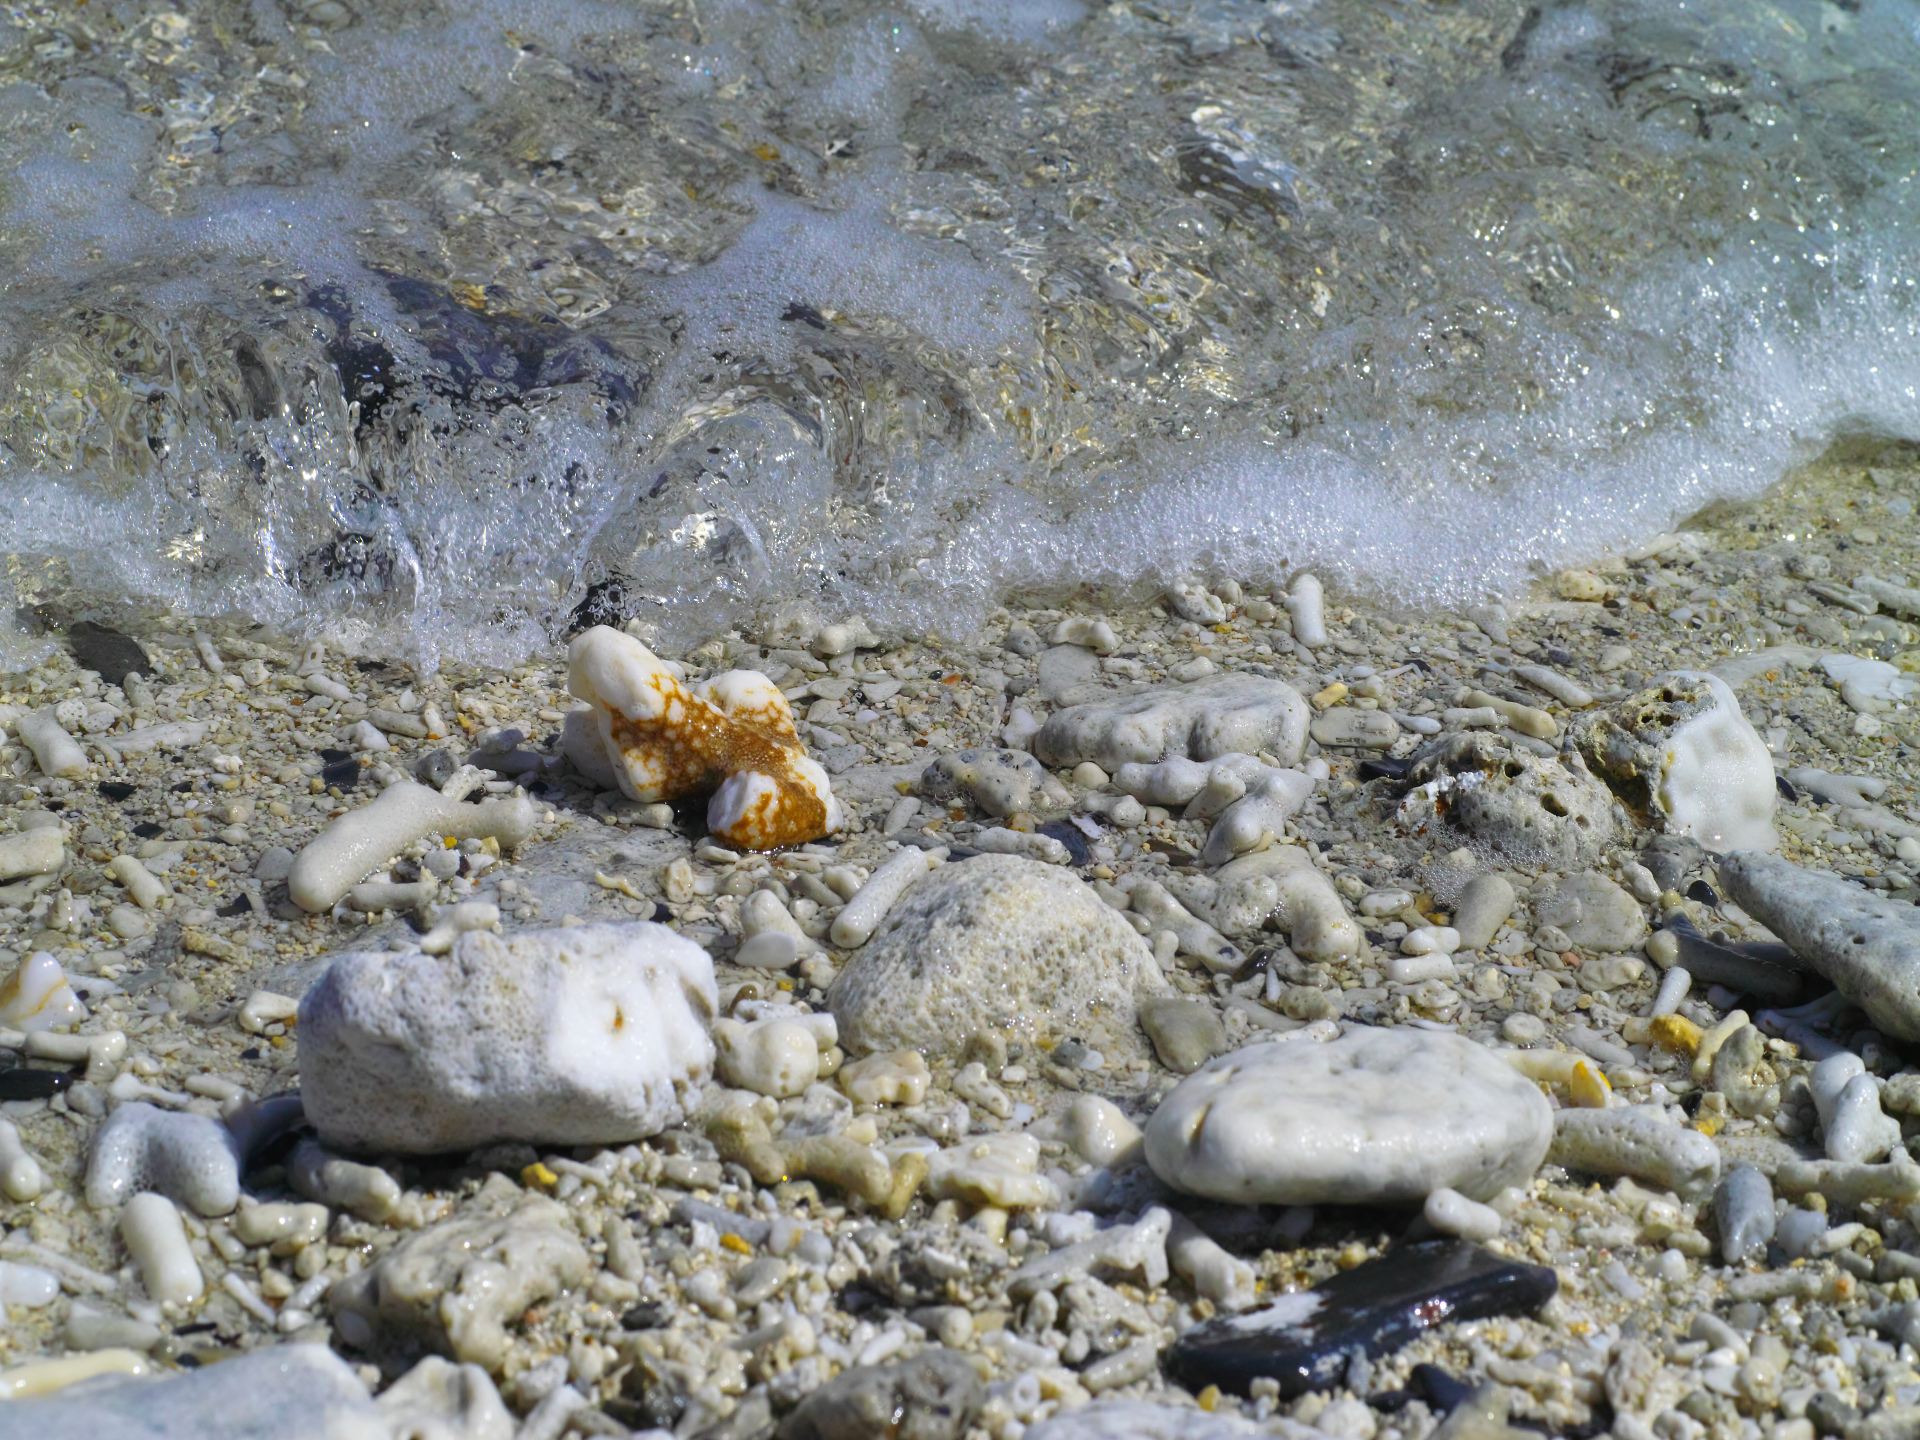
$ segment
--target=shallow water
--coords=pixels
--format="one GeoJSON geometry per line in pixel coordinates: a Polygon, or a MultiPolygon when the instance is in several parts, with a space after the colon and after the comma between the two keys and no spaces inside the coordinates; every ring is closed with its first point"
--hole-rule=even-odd
{"type": "Polygon", "coordinates": [[[1,545],[21,622],[1,643],[31,654],[34,606],[88,609],[107,599],[311,627],[416,656],[508,660],[547,645],[580,610],[641,616],[680,642],[767,608],[861,609],[879,624],[964,630],[995,596],[1018,589],[1151,584],[1196,568],[1262,580],[1304,565],[1417,602],[1468,600],[1662,529],[1715,497],[1754,494],[1837,434],[1919,434],[1920,10],[1881,3],[1169,3],[440,4],[273,0],[188,6],[94,3],[17,7],[0,20],[1,545]]]}

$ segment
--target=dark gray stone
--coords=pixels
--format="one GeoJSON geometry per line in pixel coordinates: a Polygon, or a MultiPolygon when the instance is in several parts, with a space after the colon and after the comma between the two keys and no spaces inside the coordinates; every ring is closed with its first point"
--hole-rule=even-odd
{"type": "Polygon", "coordinates": [[[107,684],[122,685],[129,674],[151,675],[152,663],[148,654],[135,640],[121,632],[91,622],[81,621],[70,627],[67,637],[69,648],[80,667],[97,672],[107,684]]]}
{"type": "Polygon", "coordinates": [[[436,749],[426,753],[417,760],[414,767],[415,778],[424,784],[439,790],[458,768],[457,763],[445,749],[436,749]]]}
{"type": "Polygon", "coordinates": [[[1140,1007],[1141,1023],[1162,1063],[1177,1073],[1189,1073],[1227,1049],[1227,1035],[1219,1015],[1210,1003],[1184,997],[1161,997],[1143,1001],[1140,1007]]]}
{"type": "Polygon", "coordinates": [[[1810,989],[1826,989],[1809,975],[1786,946],[1725,942],[1700,932],[1682,913],[1676,912],[1667,917],[1662,926],[1673,935],[1679,946],[1678,963],[1699,982],[1724,986],[1768,1006],[1797,1005],[1809,997],[1810,989]]]}
{"type": "Polygon", "coordinates": [[[1680,835],[1660,835],[1652,838],[1640,851],[1639,858],[1664,890],[1679,890],[1682,882],[1702,864],[1706,854],[1704,847],[1691,837],[1680,835]]]}

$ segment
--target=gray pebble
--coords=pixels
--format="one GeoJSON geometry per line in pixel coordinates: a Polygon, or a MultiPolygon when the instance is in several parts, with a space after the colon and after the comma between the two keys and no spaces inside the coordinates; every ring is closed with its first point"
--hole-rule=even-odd
{"type": "Polygon", "coordinates": [[[1096,680],[1099,669],[1099,661],[1092,651],[1073,645],[1059,645],[1046,650],[1038,660],[1038,682],[1043,699],[1060,700],[1096,680]]]}
{"type": "Polygon", "coordinates": [[[253,877],[270,883],[285,880],[293,865],[295,858],[293,851],[287,847],[275,845],[264,851],[255,864],[253,877]]]}
{"type": "Polygon", "coordinates": [[[1465,887],[1453,916],[1452,926],[1459,935],[1461,950],[1478,950],[1491,943],[1500,927],[1511,914],[1515,903],[1515,893],[1511,884],[1500,874],[1486,873],[1474,877],[1465,887]]]}
{"type": "Polygon", "coordinates": [[[744,1308],[757,1306],[774,1296],[785,1282],[789,1273],[788,1263],[776,1257],[764,1256],[749,1263],[734,1277],[734,1297],[737,1304],[744,1308]]]}
{"type": "Polygon", "coordinates": [[[1536,924],[1562,929],[1574,946],[1590,950],[1619,951],[1634,949],[1646,935],[1646,919],[1640,903],[1612,880],[1588,871],[1567,876],[1543,894],[1536,894],[1532,905],[1536,924]]]}
{"type": "Polygon", "coordinates": [[[1024,657],[1034,656],[1046,648],[1046,644],[1038,634],[1029,624],[1014,624],[1009,630],[1004,644],[1006,649],[1015,654],[1024,657]]]}
{"type": "Polygon", "coordinates": [[[1829,1227],[1828,1217],[1824,1212],[1795,1208],[1789,1210],[1779,1220],[1775,1229],[1774,1239],[1789,1258],[1800,1259],[1809,1254],[1813,1245],[1829,1227]]]}
{"type": "Polygon", "coordinates": [[[1163,1064],[1178,1073],[1189,1073],[1227,1048],[1227,1038],[1223,1023],[1213,1006],[1204,1001],[1177,997],[1160,997],[1144,1001],[1140,1007],[1140,1020],[1163,1064]]]}
{"type": "Polygon", "coordinates": [[[443,749],[435,749],[420,757],[415,763],[414,770],[415,777],[422,783],[438,791],[452,776],[458,767],[452,756],[443,749]]]}
{"type": "Polygon", "coordinates": [[[1639,853],[1639,860],[1665,890],[1678,890],[1686,877],[1698,868],[1705,857],[1705,848],[1689,836],[1675,835],[1661,835],[1653,838],[1639,853]]]}
{"type": "Polygon", "coordinates": [[[1716,1188],[1713,1199],[1713,1209],[1723,1260],[1730,1265],[1740,1265],[1757,1254],[1763,1253],[1775,1230],[1774,1199],[1770,1183],[1764,1173],[1750,1165],[1740,1165],[1728,1172],[1716,1188]]]}

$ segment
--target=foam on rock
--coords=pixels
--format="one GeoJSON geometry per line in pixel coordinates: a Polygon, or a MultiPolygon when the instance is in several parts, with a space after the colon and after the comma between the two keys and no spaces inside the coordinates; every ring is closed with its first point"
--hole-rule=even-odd
{"type": "Polygon", "coordinates": [[[1304,752],[1309,722],[1308,704],[1295,688],[1281,681],[1246,673],[1230,673],[1183,685],[1155,687],[1073,706],[1051,716],[1033,739],[1033,752],[1048,765],[1065,768],[1090,760],[1112,774],[1127,764],[1150,764],[1177,757],[1208,761],[1230,753],[1268,754],[1285,766],[1299,762],[1304,752]]]}
{"type": "MultiPolygon", "coordinates": [[[[844,820],[824,769],[803,752],[787,700],[768,677],[752,671],[728,671],[689,687],[641,642],[608,626],[597,626],[576,637],[569,651],[569,691],[593,707],[604,759],[624,793],[641,804],[670,801],[691,795],[711,794],[706,823],[714,836],[741,849],[760,850],[802,843],[839,830],[844,820]]],[[[601,768],[588,761],[582,772],[601,768]]]]}
{"type": "Polygon", "coordinates": [[[1304,1036],[1252,1045],[1208,1063],[1173,1089],[1145,1126],[1146,1159],[1160,1179],[1177,1190],[1228,1203],[1417,1205],[1442,1186],[1481,1201],[1530,1178],[1545,1155],[1553,1132],[1553,1115],[1539,1089],[1483,1047],[1456,1035],[1419,1030],[1357,1027],[1323,1042],[1304,1036]]]}
{"type": "Polygon", "coordinates": [[[707,1029],[718,1006],[711,962],[702,948],[658,924],[588,924],[498,936],[483,932],[462,933],[448,955],[353,953],[338,957],[302,1001],[298,1027],[303,1101],[309,1118],[329,1145],[365,1152],[430,1153],[507,1140],[560,1144],[614,1144],[652,1135],[682,1119],[711,1070],[714,1052],[707,1029]]]}
{"type": "Polygon", "coordinates": [[[1775,849],[1779,839],[1771,821],[1777,794],[1772,758],[1724,680],[1706,672],[1676,671],[1661,677],[1658,683],[1581,722],[1572,739],[1573,746],[1637,818],[1671,833],[1689,835],[1711,851],[1775,849]]]}
{"type": "Polygon", "coordinates": [[[917,880],[893,908],[882,930],[848,963],[828,994],[843,1044],[860,1054],[913,1046],[932,1055],[959,1055],[973,1034],[996,1027],[1031,1040],[1071,1037],[1136,1049],[1135,996],[1164,993],[1167,985],[1145,941],[1081,879],[1058,868],[1016,856],[984,855],[936,868],[917,880]]]}

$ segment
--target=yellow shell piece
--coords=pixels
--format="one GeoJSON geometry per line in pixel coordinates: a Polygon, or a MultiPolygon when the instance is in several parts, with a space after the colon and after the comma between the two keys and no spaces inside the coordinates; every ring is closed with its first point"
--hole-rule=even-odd
{"type": "Polygon", "coordinates": [[[1598,1067],[1589,1061],[1583,1060],[1574,1063],[1568,1081],[1569,1093],[1575,1105],[1584,1108],[1605,1108],[1611,1099],[1612,1087],[1598,1067]]]}
{"type": "Polygon", "coordinates": [[[726,1232],[719,1237],[719,1244],[724,1248],[738,1254],[751,1254],[753,1248],[750,1242],[735,1232],[726,1232]]]}
{"type": "Polygon", "coordinates": [[[519,1174],[523,1185],[529,1188],[550,1189],[558,1184],[559,1176],[542,1162],[536,1161],[524,1167],[519,1174]]]}
{"type": "Polygon", "coordinates": [[[1310,703],[1317,710],[1325,710],[1345,699],[1350,692],[1349,687],[1343,682],[1335,681],[1310,697],[1310,703]]]}
{"type": "Polygon", "coordinates": [[[593,706],[608,762],[621,789],[633,800],[649,804],[709,793],[708,828],[715,838],[740,849],[765,850],[803,843],[839,829],[843,819],[824,770],[804,753],[786,697],[764,674],[731,670],[689,687],[638,640],[603,625],[582,633],[570,647],[569,692],[593,706]]]}
{"type": "Polygon", "coordinates": [[[1697,1024],[1678,1014],[1665,1014],[1655,1018],[1649,1023],[1648,1034],[1655,1044],[1670,1051],[1691,1056],[1698,1051],[1704,1033],[1697,1024]]]}

